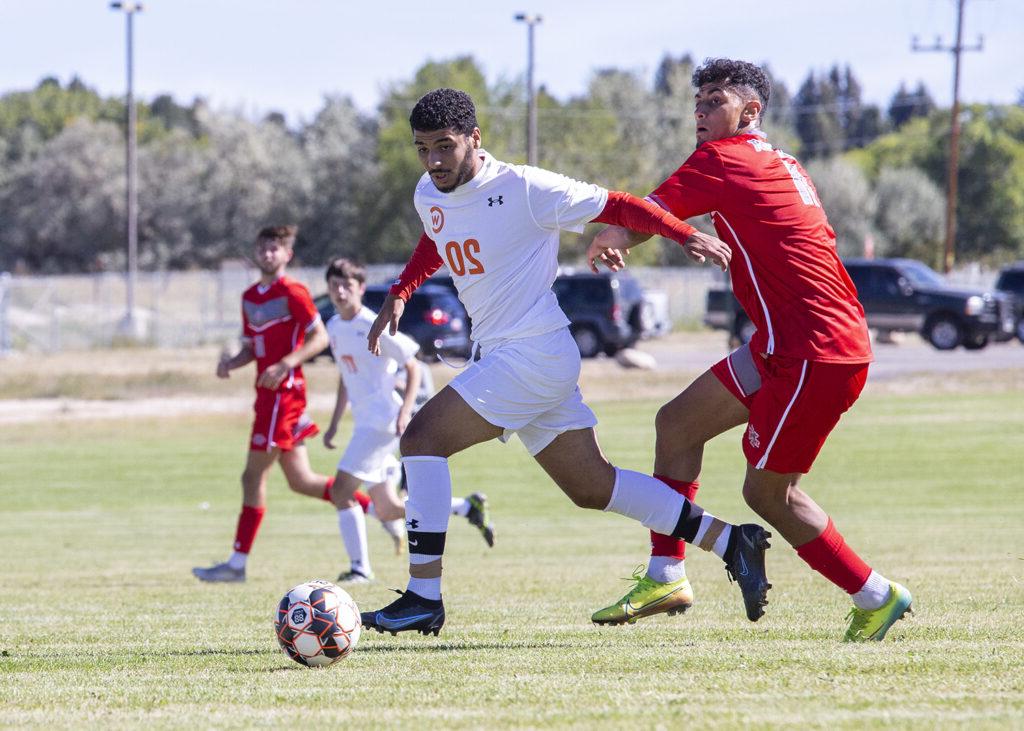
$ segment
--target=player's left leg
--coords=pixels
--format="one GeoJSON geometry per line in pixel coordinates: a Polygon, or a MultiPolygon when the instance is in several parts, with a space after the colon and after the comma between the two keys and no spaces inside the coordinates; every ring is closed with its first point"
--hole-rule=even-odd
{"type": "Polygon", "coordinates": [[[417,631],[423,634],[437,634],[444,624],[445,616],[441,595],[442,558],[451,506],[452,490],[447,458],[471,446],[501,436],[503,429],[490,423],[472,409],[454,389],[448,386],[427,402],[412,420],[401,439],[401,450],[408,481],[409,497],[406,507],[410,569],[410,579],[406,590],[397,601],[379,610],[361,613],[363,625],[381,632],[417,631]]]}
{"type": "Polygon", "coordinates": [[[780,532],[809,566],[851,595],[854,604],[845,638],[850,641],[882,639],[889,628],[909,610],[912,598],[907,589],[875,572],[848,546],[828,515],[798,484],[802,473],[808,472],[827,437],[844,413],[859,396],[867,377],[867,365],[833,365],[778,358],[771,366],[771,376],[753,406],[743,445],[748,464],[743,490],[744,498],[750,507],[780,532]]]}
{"type": "MultiPolygon", "coordinates": [[[[615,512],[637,520],[653,531],[681,539],[714,553],[725,561],[727,570],[741,565],[743,578],[739,583],[749,620],[755,621],[762,616],[769,584],[764,573],[764,553],[768,547],[769,533],[755,524],[731,525],[713,516],[654,477],[615,467],[607,461],[600,449],[593,428],[564,431],[534,456],[542,467],[578,507],[615,512]]],[[[681,592],[673,601],[683,602],[685,594],[681,592]]]]}

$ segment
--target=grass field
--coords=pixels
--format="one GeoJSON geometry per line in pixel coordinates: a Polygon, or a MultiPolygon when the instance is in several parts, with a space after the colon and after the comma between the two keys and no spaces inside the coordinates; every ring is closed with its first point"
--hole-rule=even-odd
{"type": "MultiPolygon", "coordinates": [[[[0,726],[91,727],[462,727],[693,728],[754,727],[1022,727],[1024,721],[1024,394],[1008,392],[864,397],[833,436],[805,486],[832,513],[848,540],[879,570],[913,589],[917,615],[897,624],[884,643],[854,646],[839,643],[849,602],[776,539],[767,564],[774,587],[767,616],[751,625],[717,558],[693,550],[687,564],[698,598],[691,613],[620,628],[593,627],[588,614],[625,591],[630,570],[646,556],[646,533],[622,517],[576,509],[549,483],[519,444],[482,446],[452,460],[457,493],[481,488],[492,498],[499,539],[493,551],[456,518],[450,529],[445,573],[448,623],[439,638],[365,634],[354,656],[322,672],[302,668],[281,655],[272,633],[271,611],[286,588],[313,577],[333,578],[345,564],[333,513],[324,503],[290,494],[275,473],[268,512],[244,585],[198,585],[189,567],[224,558],[232,538],[240,491],[237,485],[248,425],[245,416],[191,416],[154,420],[36,423],[5,430],[0,446],[0,726]]],[[[595,403],[605,452],[622,466],[647,470],[652,455],[654,401],[595,403]]],[[[723,518],[751,519],[738,494],[739,431],[709,447],[700,501],[723,518]]],[[[370,521],[370,539],[379,583],[352,591],[364,610],[390,602],[389,586],[404,587],[405,561],[391,555],[386,535],[370,521]]],[[[310,452],[321,471],[331,470],[335,456],[315,445],[310,452]]]]}

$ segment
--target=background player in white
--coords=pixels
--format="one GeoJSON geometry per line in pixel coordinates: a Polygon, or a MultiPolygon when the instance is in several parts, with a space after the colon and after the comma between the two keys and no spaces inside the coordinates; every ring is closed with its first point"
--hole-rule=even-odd
{"type": "MultiPolygon", "coordinates": [[[[556,274],[559,230],[581,231],[584,223],[594,220],[676,239],[697,261],[710,258],[724,268],[730,259],[727,245],[697,231],[649,202],[537,168],[504,164],[482,150],[473,101],[462,91],[440,88],[419,99],[410,116],[414,144],[426,173],[416,188],[414,203],[426,231],[406,268],[385,302],[368,337],[369,349],[378,353],[385,328],[394,335],[408,295],[445,261],[473,324],[474,349],[482,355],[423,407],[403,434],[400,445],[410,493],[407,505],[410,578],[407,591],[386,608],[361,614],[364,626],[394,633],[409,630],[437,634],[446,619],[441,594],[441,567],[452,487],[447,457],[478,443],[517,433],[531,454],[577,506],[618,512],[668,534],[692,540],[705,520],[718,520],[649,475],[613,467],[602,454],[593,428],[597,421],[578,391],[580,356],[551,287],[556,274]]],[[[738,576],[746,603],[765,604],[764,552],[768,535],[759,525],[723,526],[724,537],[713,549],[738,576]]]]}
{"type": "MultiPolygon", "coordinates": [[[[324,440],[325,447],[332,449],[339,422],[347,406],[351,404],[354,426],[353,434],[339,462],[330,497],[337,509],[339,529],[351,562],[350,570],[340,574],[337,581],[345,583],[365,583],[373,578],[367,543],[364,512],[352,495],[363,482],[371,486],[368,490],[376,516],[390,533],[394,533],[393,521],[405,522],[405,505],[394,487],[398,477],[397,463],[394,457],[399,437],[405,430],[412,415],[421,379],[421,367],[415,356],[419,348],[417,343],[403,333],[387,334],[380,338],[380,358],[368,352],[365,342],[376,314],[361,304],[365,289],[365,268],[341,257],[330,262],[325,274],[329,295],[337,313],[326,324],[333,355],[340,374],[336,403],[324,440]],[[400,396],[396,388],[400,367],[406,374],[400,396]]],[[[474,493],[466,498],[451,498],[450,513],[462,516],[481,531],[489,546],[493,546],[494,537],[485,495],[474,493]]]]}

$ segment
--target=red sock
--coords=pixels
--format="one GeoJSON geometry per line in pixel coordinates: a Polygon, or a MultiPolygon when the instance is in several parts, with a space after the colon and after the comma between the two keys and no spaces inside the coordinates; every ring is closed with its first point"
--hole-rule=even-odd
{"type": "Polygon", "coordinates": [[[356,490],[353,495],[353,498],[358,502],[364,513],[368,512],[371,502],[371,498],[365,493],[360,490],[356,490]]]}
{"type": "Polygon", "coordinates": [[[813,569],[817,571],[830,581],[843,589],[849,594],[853,594],[862,589],[872,569],[851,549],[847,545],[829,517],[827,527],[818,537],[796,548],[798,555],[813,569]]]}
{"type": "Polygon", "coordinates": [[[331,490],[335,481],[335,477],[330,475],[327,479],[322,497],[323,500],[330,502],[332,501],[331,494],[331,490]]]}
{"type": "MultiPolygon", "coordinates": [[[[681,559],[685,559],[685,542],[672,536],[665,535],[651,531],[650,534],[652,547],[651,556],[671,557],[681,559]]],[[[687,498],[692,501],[699,487],[699,481],[687,482],[655,474],[653,476],[687,498]]]]}
{"type": "Polygon", "coordinates": [[[238,522],[234,546],[234,550],[238,552],[248,554],[250,551],[265,513],[265,507],[255,507],[243,505],[238,522]]]}

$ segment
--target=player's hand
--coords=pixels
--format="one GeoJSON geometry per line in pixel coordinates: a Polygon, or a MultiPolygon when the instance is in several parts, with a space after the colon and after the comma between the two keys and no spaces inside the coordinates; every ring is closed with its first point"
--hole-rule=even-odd
{"type": "Polygon", "coordinates": [[[377,316],[370,328],[368,335],[368,350],[378,357],[381,353],[379,341],[381,335],[387,327],[391,335],[397,334],[398,324],[404,311],[405,302],[400,298],[389,293],[385,299],[377,316]]]}
{"type": "Polygon", "coordinates": [[[227,379],[230,377],[230,359],[227,355],[222,355],[219,360],[216,369],[216,374],[218,378],[227,379]]]}
{"type": "Polygon", "coordinates": [[[323,435],[323,443],[326,449],[334,449],[333,440],[336,434],[337,430],[337,426],[329,426],[323,435]]]}
{"type": "Polygon", "coordinates": [[[257,381],[257,386],[272,390],[276,390],[288,375],[290,368],[283,362],[279,361],[269,367],[261,373],[257,381]]]}
{"type": "Polygon", "coordinates": [[[687,238],[683,245],[684,250],[691,259],[699,263],[703,263],[708,260],[720,267],[722,271],[726,271],[730,262],[732,253],[728,245],[716,237],[697,231],[687,238]]]}
{"type": "Polygon", "coordinates": [[[407,428],[411,420],[411,414],[402,409],[399,413],[396,420],[396,436],[402,436],[407,428]]]}
{"type": "Polygon", "coordinates": [[[609,226],[602,230],[592,241],[588,247],[586,255],[588,265],[592,272],[598,273],[599,269],[596,262],[600,262],[611,271],[619,271],[625,267],[625,257],[631,243],[627,230],[616,226],[609,226]]]}

